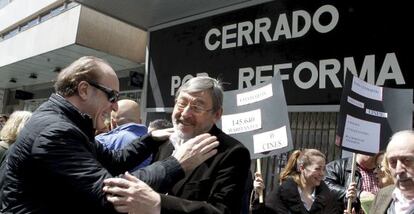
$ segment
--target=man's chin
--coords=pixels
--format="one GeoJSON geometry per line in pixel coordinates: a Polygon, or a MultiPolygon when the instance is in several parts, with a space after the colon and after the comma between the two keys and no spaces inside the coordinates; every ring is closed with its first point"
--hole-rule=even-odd
{"type": "Polygon", "coordinates": [[[174,129],[176,130],[175,131],[178,137],[184,140],[186,140],[190,138],[191,138],[189,133],[184,131],[182,128],[178,127],[174,129]]]}

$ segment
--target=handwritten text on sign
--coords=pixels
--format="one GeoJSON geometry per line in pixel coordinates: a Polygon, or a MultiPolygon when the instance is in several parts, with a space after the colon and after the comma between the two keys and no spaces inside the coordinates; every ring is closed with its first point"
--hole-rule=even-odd
{"type": "Polygon", "coordinates": [[[260,108],[255,110],[241,113],[237,114],[223,115],[222,118],[222,128],[224,132],[228,134],[232,134],[246,132],[259,129],[262,127],[261,112],[260,108]]]}
{"type": "Polygon", "coordinates": [[[254,153],[260,153],[274,150],[282,148],[287,146],[288,144],[286,128],[286,126],[281,126],[283,127],[274,130],[254,135],[253,137],[254,147],[254,153]]]}

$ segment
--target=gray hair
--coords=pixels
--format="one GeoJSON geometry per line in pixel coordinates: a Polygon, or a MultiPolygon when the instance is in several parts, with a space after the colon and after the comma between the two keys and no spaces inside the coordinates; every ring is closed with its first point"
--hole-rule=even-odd
{"type": "Polygon", "coordinates": [[[179,96],[181,92],[192,93],[198,92],[205,91],[207,90],[210,94],[212,99],[213,106],[212,108],[213,112],[215,112],[222,108],[223,98],[223,89],[222,84],[219,80],[209,77],[203,76],[199,76],[193,78],[189,80],[180,87],[177,92],[175,98],[177,99],[179,96]]]}

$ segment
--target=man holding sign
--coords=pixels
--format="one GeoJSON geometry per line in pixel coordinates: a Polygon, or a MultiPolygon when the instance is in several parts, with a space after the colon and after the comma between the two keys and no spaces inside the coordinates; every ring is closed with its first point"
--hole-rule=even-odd
{"type": "MultiPolygon", "coordinates": [[[[249,151],[238,141],[221,131],[215,124],[220,118],[222,114],[223,91],[220,82],[209,77],[195,77],[187,82],[177,91],[175,105],[172,115],[172,119],[175,131],[168,142],[160,147],[158,152],[154,156],[154,160],[162,160],[169,157],[179,148],[185,145],[187,140],[204,133],[209,133],[215,136],[220,143],[217,149],[217,154],[192,171],[187,173],[185,178],[180,181],[165,194],[161,194],[161,213],[195,213],[199,214],[208,213],[240,213],[242,205],[243,195],[250,167],[250,158],[249,151]]],[[[119,189],[127,189],[131,186],[126,186],[119,182],[119,189]]],[[[110,192],[117,195],[123,195],[123,190],[110,192]]],[[[126,206],[133,208],[133,204],[126,204],[126,206]]],[[[127,210],[130,212],[139,212],[139,210],[127,210]]]]}

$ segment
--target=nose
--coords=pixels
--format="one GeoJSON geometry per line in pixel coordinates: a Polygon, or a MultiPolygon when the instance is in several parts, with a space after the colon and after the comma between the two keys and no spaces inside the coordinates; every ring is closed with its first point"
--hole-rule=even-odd
{"type": "Polygon", "coordinates": [[[399,160],[398,159],[396,165],[395,169],[396,173],[400,173],[405,171],[405,167],[403,163],[399,160]]]}
{"type": "Polygon", "coordinates": [[[182,110],[181,115],[184,117],[190,117],[192,114],[191,115],[192,111],[191,107],[192,106],[188,105],[182,110]]]}

